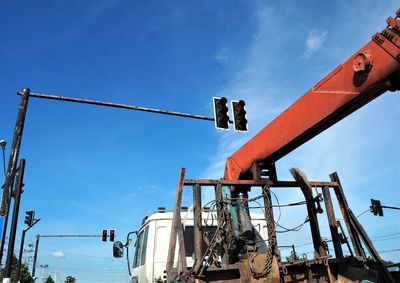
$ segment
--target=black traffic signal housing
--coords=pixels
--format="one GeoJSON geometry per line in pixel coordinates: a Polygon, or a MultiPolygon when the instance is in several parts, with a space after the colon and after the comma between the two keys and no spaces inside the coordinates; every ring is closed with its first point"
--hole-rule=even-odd
{"type": "Polygon", "coordinates": [[[242,99],[238,101],[232,101],[232,105],[234,122],[234,127],[235,131],[241,131],[243,132],[248,131],[247,125],[246,112],[245,107],[245,103],[242,99]]]}
{"type": "Polygon", "coordinates": [[[115,238],[115,230],[113,229],[110,230],[109,238],[110,242],[114,242],[115,238]]]}
{"type": "Polygon", "coordinates": [[[226,130],[229,129],[229,120],[227,102],[228,102],[226,98],[224,97],[220,98],[216,97],[213,97],[214,104],[215,126],[218,129],[222,129],[226,130]]]}
{"type": "Polygon", "coordinates": [[[103,229],[102,232],[102,241],[105,242],[107,241],[108,234],[106,229],[103,229]]]}
{"type": "Polygon", "coordinates": [[[31,210],[29,211],[27,211],[25,212],[26,216],[25,214],[25,219],[24,223],[29,227],[31,227],[33,223],[34,217],[35,212],[31,210]]]}
{"type": "Polygon", "coordinates": [[[382,206],[379,200],[377,200],[371,199],[371,207],[370,205],[371,210],[375,216],[376,215],[383,216],[383,211],[382,206]]]}

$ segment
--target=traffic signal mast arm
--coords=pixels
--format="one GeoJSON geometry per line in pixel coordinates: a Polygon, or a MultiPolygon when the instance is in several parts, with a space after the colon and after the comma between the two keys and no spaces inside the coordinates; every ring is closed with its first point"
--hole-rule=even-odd
{"type": "Polygon", "coordinates": [[[251,178],[250,170],[254,163],[263,164],[267,167],[301,145],[374,99],[389,90],[394,91],[400,89],[400,8],[396,18],[389,18],[386,22],[390,25],[383,32],[375,34],[369,42],[346,61],[335,69],[293,104],[231,156],[227,159],[224,177],[227,180],[234,180],[251,178]]]}

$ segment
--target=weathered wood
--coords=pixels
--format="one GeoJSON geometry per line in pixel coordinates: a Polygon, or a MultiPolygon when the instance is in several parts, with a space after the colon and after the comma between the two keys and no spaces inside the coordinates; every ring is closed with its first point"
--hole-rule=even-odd
{"type": "Polygon", "coordinates": [[[181,168],[179,172],[178,183],[175,200],[172,223],[171,228],[170,239],[168,249],[167,263],[166,267],[167,275],[167,282],[170,282],[173,278],[172,270],[175,256],[176,242],[178,236],[179,243],[178,270],[179,273],[179,267],[182,271],[187,269],[184,243],[182,226],[180,210],[181,211],[182,194],[184,185],[185,168],[181,168]]]}
{"type": "Polygon", "coordinates": [[[344,197],[344,193],[337,173],[335,172],[329,175],[331,180],[332,181],[337,183],[338,185],[334,187],[334,191],[336,195],[340,208],[341,212],[347,228],[348,232],[354,248],[355,253],[357,257],[362,257],[366,260],[366,255],[364,250],[363,249],[360,239],[357,233],[351,225],[348,210],[348,204],[346,198],[344,197]]]}
{"type": "Polygon", "coordinates": [[[337,224],[332,201],[330,193],[328,187],[323,187],[322,190],[325,206],[331,234],[332,240],[333,245],[334,247],[336,258],[343,259],[343,253],[339,237],[337,224]]]}
{"type": "Polygon", "coordinates": [[[305,197],[309,220],[310,228],[313,240],[313,244],[315,253],[318,254],[318,257],[325,256],[327,252],[322,242],[320,232],[317,215],[316,214],[316,210],[313,199],[312,188],[306,177],[303,172],[302,172],[297,168],[293,168],[290,170],[292,175],[295,179],[302,191],[305,197]]]}
{"type": "Polygon", "coordinates": [[[202,209],[201,190],[201,186],[197,183],[193,188],[193,199],[194,221],[194,249],[196,266],[194,266],[194,269],[197,270],[197,267],[201,265],[202,263],[203,252],[202,251],[203,240],[202,217],[202,209]]]}

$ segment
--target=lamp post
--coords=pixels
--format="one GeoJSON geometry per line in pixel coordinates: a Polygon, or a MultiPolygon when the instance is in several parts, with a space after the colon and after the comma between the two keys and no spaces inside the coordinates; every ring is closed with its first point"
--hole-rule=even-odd
{"type": "Polygon", "coordinates": [[[5,150],[7,143],[7,141],[3,139],[1,140],[0,141],[0,145],[2,148],[3,162],[3,166],[4,176],[6,175],[6,171],[5,158],[5,150]]]}
{"type": "MultiPolygon", "coordinates": [[[[4,217],[3,222],[2,233],[1,237],[0,250],[0,267],[1,265],[1,264],[3,252],[5,241],[7,226],[8,216],[7,213],[4,217]]],[[[5,156],[5,150],[7,143],[7,141],[3,139],[1,140],[0,141],[0,145],[2,149],[3,164],[4,178],[6,177],[5,156]]],[[[4,190],[4,187],[3,188],[4,190]]]]}

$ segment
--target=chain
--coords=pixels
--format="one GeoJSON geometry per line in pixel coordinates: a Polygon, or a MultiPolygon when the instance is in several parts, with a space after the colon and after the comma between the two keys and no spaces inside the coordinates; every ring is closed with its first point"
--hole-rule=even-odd
{"type": "Polygon", "coordinates": [[[267,220],[268,239],[267,242],[268,246],[267,250],[267,254],[268,258],[265,264],[264,268],[262,272],[257,272],[252,265],[251,261],[252,263],[257,255],[256,253],[250,261],[250,268],[254,278],[259,279],[268,276],[272,268],[273,259],[273,255],[275,248],[275,241],[274,234],[275,228],[273,216],[272,211],[272,204],[271,197],[269,193],[269,187],[265,186],[263,189],[263,193],[265,205],[265,217],[267,220]]]}

